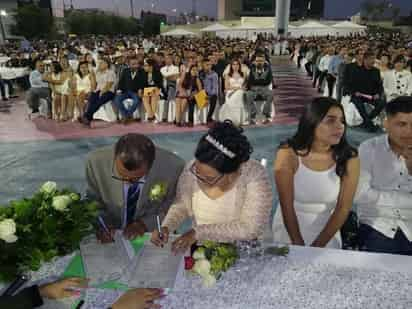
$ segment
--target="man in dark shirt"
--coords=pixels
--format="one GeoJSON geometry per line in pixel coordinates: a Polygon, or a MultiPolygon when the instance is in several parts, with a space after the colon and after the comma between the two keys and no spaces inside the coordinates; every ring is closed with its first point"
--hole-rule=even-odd
{"type": "Polygon", "coordinates": [[[142,98],[144,86],[144,80],[143,78],[144,74],[140,65],[136,57],[129,60],[129,68],[123,69],[118,85],[117,94],[114,103],[117,108],[122,116],[125,124],[133,118],[133,114],[137,109],[142,102],[141,98],[142,98]],[[125,101],[127,99],[131,99],[133,103],[129,106],[126,106],[125,101]]]}
{"type": "Polygon", "coordinates": [[[350,73],[350,79],[348,79],[347,90],[351,97],[351,101],[356,107],[363,120],[362,127],[366,129],[370,132],[377,132],[379,128],[374,125],[373,121],[381,112],[385,106],[385,102],[382,97],[384,91],[380,71],[376,68],[374,66],[376,58],[374,53],[371,51],[367,51],[364,56],[364,66],[355,68],[350,73]],[[373,106],[373,110],[369,113],[366,108],[366,104],[373,106]]]}
{"type": "Polygon", "coordinates": [[[355,62],[350,63],[346,66],[345,71],[343,75],[343,96],[350,95],[351,95],[350,90],[352,82],[352,81],[355,77],[361,70],[363,66],[364,56],[364,52],[361,48],[356,51],[355,58],[355,62]]]}

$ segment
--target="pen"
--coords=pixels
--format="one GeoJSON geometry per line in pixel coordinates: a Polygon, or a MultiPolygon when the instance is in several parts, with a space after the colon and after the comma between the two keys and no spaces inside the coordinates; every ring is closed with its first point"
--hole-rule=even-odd
{"type": "Polygon", "coordinates": [[[111,233],[109,229],[105,223],[102,217],[100,215],[98,218],[99,225],[100,224],[104,231],[108,234],[111,239],[112,241],[113,239],[111,233]]]}
{"type": "MultiPolygon", "coordinates": [[[[160,219],[159,215],[157,215],[156,218],[157,225],[157,229],[159,234],[159,238],[162,240],[163,240],[163,236],[161,228],[160,219]]],[[[162,246],[163,248],[163,245],[162,246]]]]}

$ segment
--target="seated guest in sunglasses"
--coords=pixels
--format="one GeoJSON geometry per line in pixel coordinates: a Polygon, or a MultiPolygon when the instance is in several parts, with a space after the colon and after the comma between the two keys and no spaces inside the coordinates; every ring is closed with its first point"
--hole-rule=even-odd
{"type": "Polygon", "coordinates": [[[142,236],[145,232],[154,230],[156,226],[156,216],[163,218],[174,199],[177,181],[184,167],[184,161],[169,151],[156,147],[148,137],[138,134],[129,134],[120,138],[115,145],[98,149],[89,155],[86,165],[86,177],[88,185],[87,194],[88,198],[97,201],[102,210],[98,222],[100,230],[97,234],[98,239],[104,242],[111,242],[115,229],[123,229],[125,237],[132,239],[138,236],[142,236]],[[163,182],[167,187],[167,192],[164,197],[161,197],[159,202],[151,203],[149,199],[150,193],[154,186],[163,182]]]}
{"type": "Polygon", "coordinates": [[[249,159],[253,150],[242,129],[237,127],[230,121],[219,123],[201,138],[195,153],[195,160],[188,164],[180,177],[175,200],[162,224],[161,238],[158,231],[153,232],[151,241],[159,247],[168,242],[168,235],[178,229],[185,219],[190,218],[194,221],[192,229],[177,239],[171,246],[174,253],[183,252],[197,241],[209,240],[223,242],[230,242],[240,240],[254,240],[261,236],[265,227],[269,222],[273,199],[272,190],[267,171],[259,162],[249,159]]]}

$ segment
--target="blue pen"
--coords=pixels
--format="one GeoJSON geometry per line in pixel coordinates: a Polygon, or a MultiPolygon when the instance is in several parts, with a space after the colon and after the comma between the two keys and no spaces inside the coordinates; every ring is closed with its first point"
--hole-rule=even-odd
{"type": "Polygon", "coordinates": [[[100,215],[98,218],[98,222],[99,222],[101,226],[108,235],[110,236],[111,240],[113,240],[111,233],[109,229],[105,223],[102,217],[100,215]]]}

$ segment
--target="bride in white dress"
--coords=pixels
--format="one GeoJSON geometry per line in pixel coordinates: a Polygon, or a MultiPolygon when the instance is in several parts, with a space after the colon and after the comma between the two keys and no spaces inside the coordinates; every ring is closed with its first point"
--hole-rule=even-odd
{"type": "Polygon", "coordinates": [[[300,121],[297,133],[279,148],[275,164],[274,171],[280,202],[273,221],[272,230],[276,242],[319,247],[326,247],[340,249],[342,244],[340,229],[345,222],[351,209],[359,178],[359,159],[356,150],[349,145],[345,136],[346,126],[343,108],[336,100],[329,98],[316,98],[307,108],[300,121]]]}
{"type": "Polygon", "coordinates": [[[220,121],[223,121],[227,119],[232,121],[235,125],[240,126],[244,121],[247,117],[245,113],[244,104],[245,88],[246,78],[245,74],[241,70],[241,63],[237,60],[233,60],[230,66],[229,72],[225,78],[225,87],[226,93],[225,104],[223,104],[220,110],[219,117],[220,121]]]}

